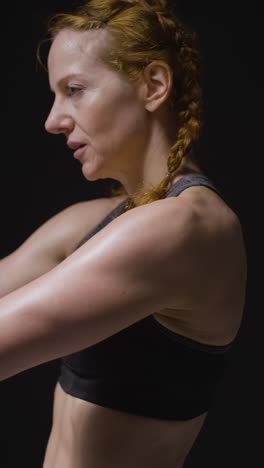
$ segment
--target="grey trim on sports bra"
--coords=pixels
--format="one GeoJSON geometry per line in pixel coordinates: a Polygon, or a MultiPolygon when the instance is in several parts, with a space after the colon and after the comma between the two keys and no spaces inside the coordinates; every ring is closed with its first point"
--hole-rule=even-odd
{"type": "MultiPolygon", "coordinates": [[[[195,173],[191,173],[184,176],[179,180],[172,185],[167,193],[166,198],[168,197],[177,196],[181,193],[186,189],[192,186],[206,186],[214,191],[224,200],[224,198],[219,189],[211,182],[207,176],[201,174],[195,173]]],[[[126,198],[111,211],[81,240],[77,247],[78,248],[109,223],[114,219],[121,215],[129,198],[126,198]]]]}
{"type": "Polygon", "coordinates": [[[191,173],[184,176],[172,185],[167,193],[166,198],[172,196],[177,196],[179,195],[186,189],[193,186],[205,186],[211,189],[217,193],[223,200],[224,198],[218,187],[213,183],[212,183],[208,177],[202,174],[196,173],[191,173]]]}

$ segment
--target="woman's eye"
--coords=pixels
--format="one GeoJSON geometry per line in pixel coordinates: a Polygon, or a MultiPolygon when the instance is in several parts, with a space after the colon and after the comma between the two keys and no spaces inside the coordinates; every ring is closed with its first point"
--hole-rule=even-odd
{"type": "Polygon", "coordinates": [[[72,96],[82,91],[82,88],[81,87],[73,86],[67,86],[67,94],[68,96],[72,96]]]}

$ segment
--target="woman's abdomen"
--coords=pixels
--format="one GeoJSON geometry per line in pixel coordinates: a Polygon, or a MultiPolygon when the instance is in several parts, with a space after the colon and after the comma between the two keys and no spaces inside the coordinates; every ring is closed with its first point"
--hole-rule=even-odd
{"type": "Polygon", "coordinates": [[[206,417],[206,413],[191,420],[185,421],[169,421],[143,417],[105,408],[71,396],[65,393],[57,383],[54,394],[53,423],[46,451],[43,468],[122,468],[126,465],[126,468],[154,468],[181,468],[183,463],[202,427],[206,417]]]}

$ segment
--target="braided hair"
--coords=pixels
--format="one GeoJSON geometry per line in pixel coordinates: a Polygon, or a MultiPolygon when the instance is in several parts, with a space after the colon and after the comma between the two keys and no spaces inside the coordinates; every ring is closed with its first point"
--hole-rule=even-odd
{"type": "MultiPolygon", "coordinates": [[[[170,109],[175,113],[175,143],[170,149],[167,160],[168,171],[166,175],[157,186],[146,189],[140,188],[128,198],[124,211],[164,198],[170,187],[173,179],[178,173],[184,156],[192,150],[193,144],[199,139],[202,123],[202,94],[200,82],[201,60],[196,34],[179,20],[172,8],[170,0],[90,0],[72,13],[56,14],[50,18],[48,29],[51,40],[64,28],[69,28],[79,31],[104,28],[108,30],[111,38],[110,47],[102,49],[102,58],[103,62],[125,76],[129,80],[135,82],[139,80],[145,67],[153,61],[163,61],[169,65],[173,79],[173,86],[169,100],[170,109]]],[[[112,195],[127,194],[125,188],[112,190],[112,195]]]]}

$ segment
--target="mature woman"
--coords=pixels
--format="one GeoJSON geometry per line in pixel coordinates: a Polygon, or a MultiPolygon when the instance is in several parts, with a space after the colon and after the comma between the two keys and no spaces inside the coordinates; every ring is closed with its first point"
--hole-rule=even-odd
{"type": "Polygon", "coordinates": [[[218,384],[222,377],[243,317],[246,277],[246,256],[240,222],[219,191],[203,172],[194,156],[193,147],[201,128],[201,92],[199,78],[199,55],[195,43],[195,35],[182,25],[165,0],[91,0],[73,13],[56,15],[50,22],[50,46],[48,58],[49,81],[55,100],[45,125],[48,132],[64,135],[87,180],[111,178],[121,182],[124,191],[112,197],[79,203],[69,207],[46,222],[16,251],[0,261],[1,284],[0,289],[0,375],[2,380],[39,364],[61,357],[61,372],[54,393],[53,423],[43,468],[181,468],[204,422],[218,384]]]}

